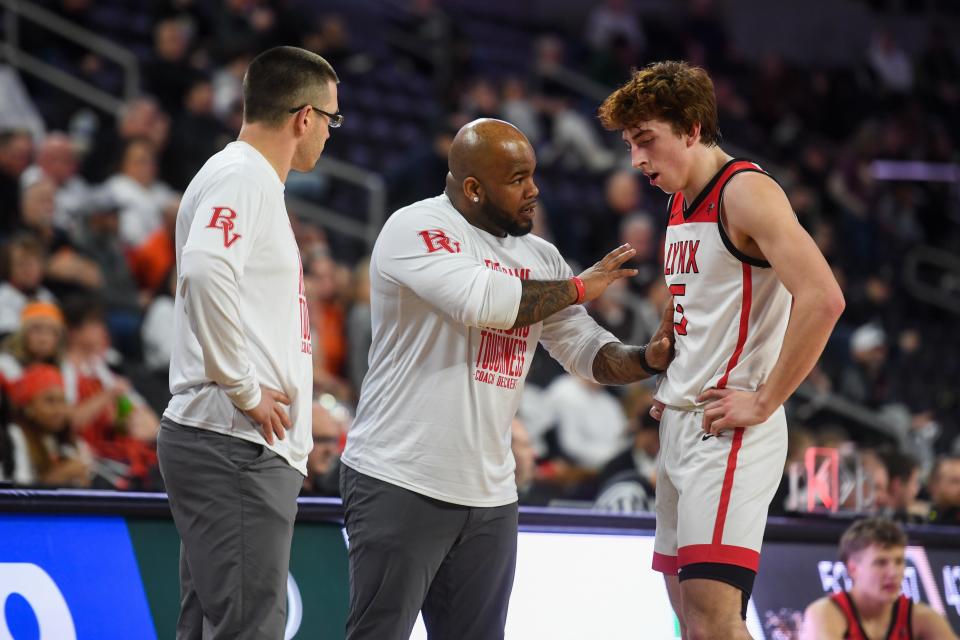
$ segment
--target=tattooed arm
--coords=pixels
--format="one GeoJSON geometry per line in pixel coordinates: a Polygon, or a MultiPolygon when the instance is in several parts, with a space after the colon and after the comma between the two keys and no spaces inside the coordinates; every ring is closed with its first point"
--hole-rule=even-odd
{"type": "Polygon", "coordinates": [[[577,297],[577,291],[572,281],[549,281],[523,280],[522,285],[522,292],[519,308],[516,319],[512,328],[524,327],[541,321],[575,302],[577,297]]]}
{"type": "Polygon", "coordinates": [[[661,324],[649,343],[643,347],[627,345],[617,342],[605,344],[598,352],[593,362],[593,376],[599,383],[608,385],[627,384],[651,377],[652,373],[644,368],[645,363],[649,369],[659,372],[666,370],[674,354],[673,304],[672,297],[662,313],[661,324]]]}
{"type": "MultiPolygon", "coordinates": [[[[512,328],[524,327],[541,321],[577,301],[577,291],[572,281],[547,281],[525,280],[522,283],[522,294],[516,319],[512,328]]],[[[579,275],[584,287],[584,302],[590,301],[600,296],[610,283],[617,279],[636,275],[636,269],[621,269],[621,265],[635,254],[635,250],[626,243],[611,252],[600,261],[579,275]]]]}

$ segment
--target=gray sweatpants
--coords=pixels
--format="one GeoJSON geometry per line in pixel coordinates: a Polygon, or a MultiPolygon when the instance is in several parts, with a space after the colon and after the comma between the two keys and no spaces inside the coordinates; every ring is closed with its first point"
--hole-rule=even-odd
{"type": "Polygon", "coordinates": [[[342,465],[340,478],[349,544],[350,599],[346,633],[347,640],[408,640],[421,608],[430,640],[502,640],[516,564],[518,508],[516,503],[491,508],[474,508],[439,501],[371,477],[342,465]]]}
{"type": "Polygon", "coordinates": [[[163,418],[157,444],[158,457],[175,523],[181,538],[180,568],[181,596],[176,640],[206,640],[235,639],[282,640],[286,619],[286,586],[294,519],[297,511],[296,499],[304,477],[286,461],[262,445],[207,430],[180,425],[163,418]]]}

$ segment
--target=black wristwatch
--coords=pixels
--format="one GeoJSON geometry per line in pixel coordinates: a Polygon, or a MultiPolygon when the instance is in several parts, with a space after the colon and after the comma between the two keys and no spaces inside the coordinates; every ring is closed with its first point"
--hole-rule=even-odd
{"type": "Polygon", "coordinates": [[[652,367],[648,362],[646,358],[646,351],[648,345],[644,345],[639,348],[640,350],[640,364],[642,369],[651,376],[655,376],[664,373],[665,370],[659,370],[652,367]]]}

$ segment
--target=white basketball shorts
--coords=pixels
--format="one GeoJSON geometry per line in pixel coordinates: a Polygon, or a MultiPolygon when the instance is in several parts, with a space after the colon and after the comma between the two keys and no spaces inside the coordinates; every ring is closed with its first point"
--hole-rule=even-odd
{"type": "Polygon", "coordinates": [[[738,566],[756,572],[769,505],[781,480],[787,452],[787,424],[782,406],[764,423],[707,437],[702,430],[703,412],[665,407],[660,426],[660,446],[656,490],[656,529],[653,570],[676,576],[683,566],[698,563],[718,563],[738,566]]]}

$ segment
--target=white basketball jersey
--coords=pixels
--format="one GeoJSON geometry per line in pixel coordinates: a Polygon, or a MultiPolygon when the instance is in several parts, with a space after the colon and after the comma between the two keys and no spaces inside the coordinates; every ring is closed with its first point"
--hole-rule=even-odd
{"type": "Polygon", "coordinates": [[[656,399],[676,408],[693,408],[700,393],[711,387],[755,390],[765,382],[779,355],[788,321],[792,298],[768,263],[742,254],[729,239],[720,220],[723,190],[732,176],[743,171],[766,173],[754,162],[733,159],[723,167],[688,207],[679,191],[671,198],[665,245],[664,273],[674,304],[674,326],[676,338],[676,356],[660,379],[656,399]]]}

